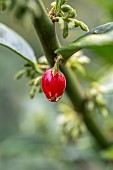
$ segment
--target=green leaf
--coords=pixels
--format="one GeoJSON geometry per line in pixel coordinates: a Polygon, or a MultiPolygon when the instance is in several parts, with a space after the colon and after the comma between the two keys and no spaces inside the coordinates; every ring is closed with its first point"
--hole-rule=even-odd
{"type": "Polygon", "coordinates": [[[104,46],[102,47],[93,49],[93,52],[97,55],[95,56],[102,57],[102,59],[104,59],[106,63],[111,63],[109,64],[113,63],[113,55],[112,57],[113,53],[113,46],[104,46]]]}
{"type": "Polygon", "coordinates": [[[93,48],[98,47],[109,46],[113,45],[113,22],[112,22],[105,24],[93,29],[93,30],[90,31],[77,39],[73,42],[67,45],[56,50],[55,53],[59,53],[64,56],[66,57],[67,55],[67,59],[71,55],[84,48],[93,48]]]}
{"type": "Polygon", "coordinates": [[[19,35],[11,29],[5,25],[1,23],[0,24],[0,45],[5,47],[13,51],[19,55],[19,56],[32,63],[36,63],[36,58],[33,50],[27,42],[19,35]]]}

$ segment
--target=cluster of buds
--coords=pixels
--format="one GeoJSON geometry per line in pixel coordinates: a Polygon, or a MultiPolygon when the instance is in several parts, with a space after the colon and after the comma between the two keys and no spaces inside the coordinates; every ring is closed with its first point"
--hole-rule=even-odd
{"type": "Polygon", "coordinates": [[[58,121],[60,134],[61,136],[61,140],[66,143],[68,143],[72,142],[75,143],[79,136],[86,132],[86,128],[83,122],[78,114],[79,113],[74,112],[76,111],[66,103],[60,103],[59,106],[59,112],[62,114],[59,114],[58,118],[57,122],[58,121]]]}
{"type": "Polygon", "coordinates": [[[91,84],[91,88],[88,93],[89,93],[89,99],[90,97],[89,104],[89,108],[92,110],[94,110],[95,107],[99,109],[98,110],[104,117],[108,116],[108,112],[106,102],[103,95],[105,93],[105,89],[104,86],[101,85],[96,82],[95,82],[91,84]]]}
{"type": "Polygon", "coordinates": [[[83,22],[76,19],[75,20],[76,15],[77,17],[76,10],[71,7],[71,6],[66,3],[68,2],[64,0],[60,0],[58,1],[52,2],[51,7],[52,5],[52,8],[49,13],[49,15],[53,23],[56,22],[58,22],[60,26],[60,27],[63,31],[63,38],[66,38],[68,35],[69,29],[73,29],[74,28],[79,27],[83,30],[85,31],[89,31],[89,30],[86,24],[83,23],[83,22]]]}
{"type": "Polygon", "coordinates": [[[86,75],[86,71],[84,65],[89,63],[90,61],[90,59],[85,55],[84,55],[82,51],[78,51],[78,52],[72,55],[68,61],[67,64],[71,69],[77,71],[83,75],[84,77],[86,75]]]}
{"type": "Polygon", "coordinates": [[[45,58],[43,57],[42,56],[39,60],[39,62],[35,64],[29,63],[28,63],[24,65],[24,69],[19,71],[15,76],[15,80],[16,78],[17,80],[23,77],[24,76],[28,78],[29,79],[28,83],[31,87],[32,86],[30,93],[30,97],[32,98],[34,97],[36,92],[39,91],[37,92],[42,92],[41,83],[42,76],[46,69],[47,70],[49,67],[47,63],[47,60],[45,63],[45,58]]]}

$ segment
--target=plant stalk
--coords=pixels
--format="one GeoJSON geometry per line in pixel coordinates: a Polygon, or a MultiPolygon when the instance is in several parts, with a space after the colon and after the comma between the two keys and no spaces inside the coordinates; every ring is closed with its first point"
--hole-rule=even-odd
{"type": "MultiPolygon", "coordinates": [[[[84,92],[77,78],[74,74],[71,69],[66,66],[61,66],[61,70],[64,74],[66,77],[67,85],[66,90],[67,94],[71,101],[75,110],[79,112],[82,116],[85,123],[88,129],[94,137],[97,142],[101,148],[105,148],[109,146],[110,144],[110,143],[103,133],[101,128],[97,126],[97,125],[92,116],[91,112],[85,104],[84,105],[85,97],[84,92]]],[[[61,46],[55,32],[55,26],[49,18],[45,8],[43,4],[42,0],[36,0],[37,4],[38,5],[41,12],[41,14],[39,18],[35,17],[34,22],[34,26],[36,31],[38,35],[44,51],[46,57],[47,57],[48,62],[52,68],[54,64],[54,57],[57,55],[53,52],[61,46]]]]}

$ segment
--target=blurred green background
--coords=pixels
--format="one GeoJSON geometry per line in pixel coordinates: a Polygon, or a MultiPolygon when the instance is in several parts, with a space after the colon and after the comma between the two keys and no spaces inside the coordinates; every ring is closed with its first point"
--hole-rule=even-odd
{"type": "MultiPolygon", "coordinates": [[[[36,94],[35,98],[31,100],[29,96],[30,87],[27,85],[27,81],[23,77],[20,81],[14,80],[14,75],[23,67],[24,61],[15,54],[4,47],[0,47],[0,170],[72,170],[80,170],[84,169],[91,170],[112,170],[113,149],[104,152],[100,151],[94,140],[90,133],[86,129],[84,123],[80,121],[78,117],[73,117],[73,109],[69,106],[71,106],[70,102],[65,94],[59,103],[52,103],[48,102],[43,94],[36,94]],[[81,124],[82,132],[78,132],[78,125],[81,124]],[[106,161],[103,159],[107,158],[106,161]]],[[[69,3],[77,12],[77,18],[86,23],[89,27],[91,29],[99,25],[109,22],[113,20],[113,0],[107,0],[70,0],[69,3]]],[[[92,81],[96,81],[96,75],[95,70],[99,71],[103,68],[105,68],[102,73],[109,75],[111,80],[107,79],[107,85],[112,81],[113,76],[112,72],[113,52],[113,47],[108,47],[104,48],[91,50],[84,50],[84,54],[91,58],[91,63],[86,67],[88,74],[87,78],[80,78],[84,86],[92,81]]],[[[33,27],[27,30],[6,13],[0,13],[0,22],[5,24],[16,31],[28,41],[33,48],[37,56],[39,57],[44,54],[38,38],[33,27]]],[[[108,106],[110,114],[107,118],[103,118],[101,115],[97,115],[97,119],[98,123],[101,123],[107,135],[112,138],[113,123],[112,112],[113,110],[112,105],[113,97],[112,94],[105,96],[108,106]]],[[[61,37],[61,30],[57,27],[58,36],[62,44],[66,44],[74,40],[79,36],[85,33],[79,29],[70,30],[69,37],[64,41],[61,37]]],[[[53,1],[47,0],[44,2],[46,9],[50,9],[50,3],[53,1]]]]}

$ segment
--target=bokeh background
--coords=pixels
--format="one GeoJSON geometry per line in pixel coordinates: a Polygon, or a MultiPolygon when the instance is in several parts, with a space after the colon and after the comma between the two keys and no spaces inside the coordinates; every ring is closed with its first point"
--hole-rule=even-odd
{"type": "MultiPolygon", "coordinates": [[[[61,100],[57,103],[52,103],[48,102],[43,94],[37,93],[34,99],[29,99],[29,93],[30,89],[25,78],[18,81],[14,79],[14,75],[22,68],[25,61],[12,52],[0,46],[0,170],[70,170],[80,170],[84,169],[91,170],[112,170],[113,168],[112,164],[113,154],[113,150],[108,151],[100,151],[91,134],[87,130],[83,122],[80,122],[79,118],[76,116],[73,117],[73,109],[71,108],[71,104],[65,93],[61,100]],[[81,123],[83,134],[78,129],[78,124],[81,123]],[[62,125],[62,122],[69,122],[66,124],[62,125]]],[[[69,3],[77,12],[77,18],[85,22],[89,27],[91,29],[105,23],[109,22],[113,20],[113,0],[107,0],[70,0],[69,3]]],[[[106,75],[107,82],[106,83],[111,85],[113,76],[112,72],[113,52],[113,46],[104,48],[92,50],[84,50],[84,54],[88,56],[91,60],[91,63],[86,68],[89,75],[85,78],[79,76],[84,87],[91,82],[96,80],[96,71],[102,71],[101,68],[105,68],[102,73],[102,75],[106,75]]],[[[5,24],[16,31],[26,39],[33,48],[38,58],[39,57],[44,54],[38,38],[33,27],[24,30],[24,26],[15,21],[8,13],[0,13],[0,22],[5,24]]],[[[102,127],[107,135],[112,138],[113,121],[112,114],[113,109],[112,106],[113,96],[111,94],[105,96],[109,110],[109,115],[106,117],[97,114],[97,121],[102,124],[102,127]]],[[[70,31],[69,36],[65,41],[61,38],[61,31],[57,26],[57,34],[62,44],[66,44],[76,39],[76,38],[84,33],[79,28],[70,31]]],[[[53,2],[49,0],[43,1],[47,10],[50,9],[50,3],[53,2]]]]}

